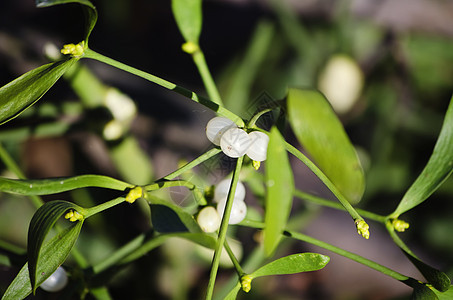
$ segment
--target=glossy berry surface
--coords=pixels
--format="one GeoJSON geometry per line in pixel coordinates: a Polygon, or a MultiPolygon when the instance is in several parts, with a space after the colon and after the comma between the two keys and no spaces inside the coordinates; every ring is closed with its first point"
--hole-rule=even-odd
{"type": "Polygon", "coordinates": [[[249,148],[246,153],[248,157],[255,161],[262,161],[266,160],[267,155],[267,151],[269,140],[269,139],[268,135],[262,132],[257,131],[249,132],[249,136],[251,140],[251,144],[249,148]]]}
{"type": "Polygon", "coordinates": [[[62,266],[58,267],[56,271],[41,284],[40,287],[44,290],[48,292],[57,292],[61,290],[67,285],[68,279],[66,272],[62,266]]]}
{"type": "MultiPolygon", "coordinates": [[[[227,197],[231,183],[231,179],[224,179],[217,184],[214,191],[214,202],[218,202],[222,199],[227,197]]],[[[237,187],[235,192],[234,201],[244,201],[246,192],[245,187],[242,182],[238,181],[237,187]]]]}
{"type": "Polygon", "coordinates": [[[220,146],[220,141],[223,134],[229,129],[236,127],[236,125],[234,122],[227,118],[221,117],[215,117],[209,121],[206,127],[206,135],[208,139],[209,140],[214,144],[217,146],[220,146]]]}
{"type": "MultiPolygon", "coordinates": [[[[241,222],[245,217],[247,212],[247,207],[244,201],[234,201],[232,207],[230,216],[229,220],[229,224],[237,224],[241,222]]],[[[222,198],[217,205],[217,210],[219,214],[220,217],[223,217],[223,215],[227,199],[228,198],[222,198]]]]}
{"type": "Polygon", "coordinates": [[[248,135],[244,130],[237,128],[231,128],[226,131],[222,136],[220,140],[220,146],[225,155],[233,158],[237,158],[243,156],[247,151],[250,146],[252,141],[248,135]]]}
{"type": "Polygon", "coordinates": [[[200,227],[203,231],[208,233],[217,231],[219,229],[221,222],[221,218],[215,208],[211,206],[207,206],[202,209],[199,213],[197,219],[197,221],[200,227]]]}

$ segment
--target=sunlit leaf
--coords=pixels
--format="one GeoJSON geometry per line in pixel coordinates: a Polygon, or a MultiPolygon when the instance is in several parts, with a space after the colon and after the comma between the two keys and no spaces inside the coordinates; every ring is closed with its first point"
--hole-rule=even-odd
{"type": "Polygon", "coordinates": [[[7,122],[16,117],[21,113],[40,99],[55,83],[73,64],[77,60],[74,58],[63,60],[44,65],[28,72],[16,79],[0,88],[0,124],[7,122]]]}
{"type": "MultiPolygon", "coordinates": [[[[39,208],[33,216],[29,226],[27,247],[28,259],[28,264],[30,275],[30,280],[34,292],[37,287],[37,275],[38,265],[40,261],[46,263],[45,259],[40,259],[40,254],[43,242],[50,230],[59,218],[69,210],[72,209],[76,211],[82,212],[84,209],[70,202],[58,200],[59,201],[54,201],[48,202],[39,208]]],[[[70,247],[67,254],[70,252],[70,247]]]]}
{"type": "Polygon", "coordinates": [[[43,195],[59,193],[80,188],[91,187],[95,187],[104,188],[123,191],[135,186],[110,177],[99,175],[81,175],[81,176],[44,179],[33,179],[29,180],[0,178],[0,190],[5,192],[16,193],[24,195],[43,195]]]}
{"type": "Polygon", "coordinates": [[[267,189],[265,204],[266,211],[265,216],[264,241],[264,247],[266,255],[270,256],[274,251],[281,239],[283,231],[285,227],[291,210],[294,186],[294,181],[292,172],[285,146],[283,138],[277,128],[273,127],[270,132],[265,169],[265,181],[267,189]]]}
{"type": "Polygon", "coordinates": [[[283,257],[269,263],[249,275],[254,278],[263,276],[291,274],[303,272],[314,271],[319,270],[325,267],[330,260],[331,259],[327,256],[315,253],[300,253],[283,257]]]}
{"type": "Polygon", "coordinates": [[[82,5],[86,14],[85,27],[85,32],[84,39],[86,44],[88,44],[88,40],[91,33],[96,23],[97,19],[97,12],[95,7],[90,1],[86,0],[36,0],[36,6],[40,8],[44,7],[48,7],[61,4],[77,3],[82,5]]]}
{"type": "Polygon", "coordinates": [[[364,174],[356,152],[343,127],[329,103],[321,93],[313,90],[290,89],[288,93],[287,101],[289,120],[292,128],[298,140],[324,173],[346,198],[352,204],[359,202],[363,194],[365,185],[364,174]]]}
{"type": "Polygon", "coordinates": [[[442,183],[449,177],[453,170],[453,98],[452,96],[444,121],[440,134],[435,146],[432,154],[427,164],[417,179],[407,191],[396,209],[391,215],[392,218],[396,218],[403,213],[418,205],[427,199],[433,192],[437,190],[442,183]]]}
{"type": "Polygon", "coordinates": [[[192,42],[198,44],[200,34],[202,25],[202,0],[172,0],[172,7],[173,13],[179,28],[184,38],[188,42],[192,42]]]}
{"type": "Polygon", "coordinates": [[[437,291],[438,290],[433,290],[433,291],[437,296],[439,300],[449,300],[453,299],[453,285],[450,285],[450,286],[447,291],[443,292],[437,291]]]}
{"type": "MultiPolygon", "coordinates": [[[[40,262],[37,267],[36,287],[38,286],[48,278],[65,260],[75,243],[77,239],[83,224],[83,222],[78,222],[73,225],[62,232],[58,234],[42,247],[40,255],[40,262]]],[[[3,296],[1,300],[14,300],[23,299],[32,293],[32,286],[30,282],[28,263],[26,263],[12,282],[3,296]]]]}

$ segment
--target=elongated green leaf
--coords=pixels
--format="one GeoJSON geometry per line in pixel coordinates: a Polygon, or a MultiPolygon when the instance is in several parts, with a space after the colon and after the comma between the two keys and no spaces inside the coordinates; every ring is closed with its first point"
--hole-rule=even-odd
{"type": "Polygon", "coordinates": [[[182,232],[201,233],[202,231],[198,224],[190,213],[186,212],[183,208],[167,200],[161,199],[150,195],[147,199],[150,201],[151,209],[151,213],[152,223],[156,230],[161,233],[182,232]]]}
{"type": "Polygon", "coordinates": [[[409,253],[403,249],[401,249],[403,252],[416,267],[429,283],[436,289],[442,292],[446,291],[450,288],[451,282],[450,278],[444,273],[428,265],[410,253],[409,253]]]}
{"type": "Polygon", "coordinates": [[[346,198],[352,204],[359,202],[363,194],[365,186],[364,174],[356,152],[347,135],[341,123],[335,114],[329,103],[321,93],[312,90],[290,89],[288,93],[287,101],[289,120],[292,128],[298,140],[324,173],[346,198]]]}
{"type": "Polygon", "coordinates": [[[300,253],[283,257],[269,263],[249,275],[254,278],[263,276],[276,275],[292,274],[302,272],[314,271],[319,270],[325,267],[330,260],[331,259],[327,256],[315,253],[300,253]]]}
{"type": "Polygon", "coordinates": [[[34,215],[30,223],[28,234],[27,253],[28,251],[28,264],[31,284],[33,288],[33,293],[37,287],[37,273],[40,253],[41,251],[42,245],[49,231],[60,217],[66,212],[71,209],[72,209],[82,214],[83,210],[84,209],[78,206],[73,203],[65,201],[59,200],[48,202],[39,208],[34,215]]]}
{"type": "Polygon", "coordinates": [[[425,285],[423,284],[419,284],[415,286],[412,294],[411,297],[412,300],[437,300],[439,299],[435,293],[429,288],[425,285]]]}
{"type": "Polygon", "coordinates": [[[397,208],[391,215],[392,218],[396,218],[403,213],[418,205],[427,199],[433,192],[437,190],[442,183],[449,177],[453,170],[453,96],[448,107],[440,134],[435,146],[432,154],[427,164],[420,175],[408,190],[403,197],[397,208]]]}
{"type": "Polygon", "coordinates": [[[285,147],[284,140],[277,128],[273,127],[270,132],[270,138],[268,146],[265,170],[265,181],[267,189],[265,204],[265,217],[264,240],[264,247],[266,255],[270,256],[274,251],[280,241],[284,229],[291,210],[294,187],[294,181],[291,168],[285,147]]]}
{"type": "Polygon", "coordinates": [[[202,0],[172,0],[172,9],[178,26],[184,38],[188,42],[192,42],[198,45],[198,43],[202,25],[202,0]]]}
{"type": "Polygon", "coordinates": [[[439,300],[449,300],[453,299],[453,285],[450,285],[449,289],[448,290],[444,292],[440,292],[436,290],[433,290],[433,291],[437,296],[439,300]]]}
{"type": "Polygon", "coordinates": [[[44,65],[26,73],[13,81],[0,88],[0,125],[16,117],[22,112],[39,100],[74,63],[77,59],[72,58],[44,65]]]}
{"type": "Polygon", "coordinates": [[[26,195],[45,195],[59,193],[80,188],[93,187],[105,188],[122,191],[128,188],[134,187],[135,186],[110,177],[99,175],[82,175],[80,176],[61,178],[27,180],[19,180],[14,179],[0,178],[0,191],[11,193],[16,193],[26,195]]]}
{"type": "MultiPolygon", "coordinates": [[[[40,262],[37,268],[37,272],[36,285],[38,286],[48,278],[65,260],[75,243],[82,227],[83,222],[78,222],[73,225],[62,232],[58,234],[42,247],[40,262]]],[[[30,282],[28,263],[26,263],[12,282],[3,296],[1,300],[14,300],[23,299],[29,295],[32,291],[32,286],[30,282]]]]}
{"type": "Polygon", "coordinates": [[[91,33],[96,23],[97,19],[97,12],[95,7],[90,1],[86,0],[36,0],[36,6],[40,8],[44,7],[48,7],[61,4],[76,3],[80,4],[84,7],[86,15],[85,36],[85,42],[87,46],[88,40],[91,33]]]}

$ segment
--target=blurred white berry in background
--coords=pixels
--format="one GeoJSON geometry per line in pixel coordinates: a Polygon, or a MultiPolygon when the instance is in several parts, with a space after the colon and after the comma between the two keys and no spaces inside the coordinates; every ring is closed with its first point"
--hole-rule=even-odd
{"type": "Polygon", "coordinates": [[[236,127],[236,125],[234,122],[227,118],[221,117],[215,117],[209,121],[206,127],[206,135],[209,141],[210,141],[217,146],[220,146],[220,141],[223,134],[229,129],[236,127]]]}
{"type": "Polygon", "coordinates": [[[67,285],[68,279],[66,272],[63,267],[59,266],[57,269],[54,273],[43,282],[40,286],[43,290],[50,292],[57,292],[61,290],[67,285]]]}
{"type": "Polygon", "coordinates": [[[208,232],[209,233],[217,231],[219,229],[221,222],[221,218],[215,208],[211,206],[207,206],[202,209],[199,213],[197,219],[197,221],[200,227],[204,232],[208,232]]]}
{"type": "Polygon", "coordinates": [[[249,136],[251,140],[251,144],[249,148],[246,153],[248,157],[255,161],[262,161],[266,160],[267,154],[267,149],[269,141],[269,139],[268,135],[262,132],[257,131],[249,132],[249,136]]]}
{"type": "MultiPolygon", "coordinates": [[[[229,224],[237,224],[241,222],[245,217],[247,212],[247,207],[244,201],[233,201],[233,203],[231,211],[229,220],[229,224]]],[[[226,197],[218,201],[217,208],[218,213],[222,218],[224,212],[227,199],[226,197]]]]}
{"type": "Polygon", "coordinates": [[[340,114],[346,113],[354,106],[360,95],[363,86],[364,76],[362,71],[355,60],[345,55],[333,55],[328,61],[325,67],[320,74],[318,85],[319,90],[326,96],[335,111],[340,114]]]}
{"type": "MultiPolygon", "coordinates": [[[[219,182],[216,186],[214,192],[214,196],[213,201],[217,203],[218,202],[222,199],[227,197],[231,183],[231,178],[227,179],[225,179],[219,182]]],[[[242,182],[238,181],[235,193],[234,200],[235,201],[244,201],[246,192],[245,187],[242,182]]]]}
{"type": "Polygon", "coordinates": [[[237,128],[231,128],[226,131],[221,137],[220,146],[225,155],[233,158],[237,158],[245,155],[251,144],[251,140],[248,134],[244,130],[237,128]]]}

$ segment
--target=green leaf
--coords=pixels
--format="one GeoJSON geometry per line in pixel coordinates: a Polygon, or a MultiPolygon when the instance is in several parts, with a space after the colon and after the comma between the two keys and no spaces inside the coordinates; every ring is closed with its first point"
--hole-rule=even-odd
{"type": "Polygon", "coordinates": [[[59,193],[80,188],[93,187],[105,188],[122,191],[126,190],[128,188],[132,188],[135,186],[110,177],[99,175],[81,175],[81,176],[44,179],[35,179],[29,180],[0,178],[0,191],[11,193],[16,193],[24,195],[45,195],[59,193]]]}
{"type": "Polygon", "coordinates": [[[266,255],[269,256],[273,253],[281,239],[283,231],[285,227],[291,210],[294,187],[294,181],[292,172],[288,157],[286,152],[284,140],[277,128],[273,127],[270,132],[269,136],[270,138],[268,146],[265,170],[265,181],[267,189],[265,204],[265,217],[264,240],[264,247],[266,255]]]}
{"type": "Polygon", "coordinates": [[[451,282],[450,278],[444,273],[428,265],[410,253],[401,248],[403,252],[420,272],[431,285],[436,289],[442,292],[446,291],[450,288],[451,282]]]}
{"type": "Polygon", "coordinates": [[[97,12],[95,7],[90,1],[86,0],[36,0],[36,6],[40,8],[44,7],[48,7],[61,4],[77,3],[82,5],[86,14],[85,29],[85,44],[88,45],[88,40],[91,33],[96,23],[97,19],[97,12]]]}
{"type": "Polygon", "coordinates": [[[188,42],[192,42],[198,45],[200,35],[202,26],[202,0],[172,0],[172,10],[178,26],[184,38],[188,42]]]}
{"type": "Polygon", "coordinates": [[[300,253],[286,256],[273,261],[265,265],[249,275],[253,278],[261,277],[262,276],[277,275],[292,274],[302,272],[314,271],[319,270],[325,267],[330,260],[331,259],[327,256],[315,253],[300,253]]]}
{"type": "MultiPolygon", "coordinates": [[[[37,273],[40,253],[41,251],[42,245],[46,237],[50,230],[59,218],[66,212],[71,209],[76,211],[83,215],[83,208],[80,207],[70,202],[58,200],[54,201],[48,202],[40,207],[33,216],[29,226],[27,247],[28,257],[28,264],[32,288],[34,293],[37,287],[37,273]]],[[[41,259],[45,264],[47,260],[41,259]]],[[[70,252],[70,247],[67,254],[70,252]]]]}
{"type": "Polygon", "coordinates": [[[167,200],[162,199],[152,196],[148,193],[148,197],[144,197],[149,200],[151,208],[151,215],[152,223],[156,231],[163,233],[182,232],[201,233],[202,231],[198,224],[192,215],[184,210],[183,208],[167,200]]]}
{"type": "Polygon", "coordinates": [[[0,88],[0,125],[9,121],[16,117],[21,113],[40,99],[55,83],[74,63],[77,59],[72,58],[63,60],[44,65],[28,72],[16,79],[0,88]]]}
{"type": "Polygon", "coordinates": [[[453,285],[450,285],[450,286],[447,291],[443,292],[437,291],[438,290],[433,290],[433,291],[437,296],[439,300],[449,300],[453,299],[453,285]]]}
{"type": "Polygon", "coordinates": [[[363,195],[365,186],[364,174],[356,152],[343,127],[326,98],[321,93],[312,90],[290,89],[288,93],[287,101],[289,120],[292,128],[298,140],[324,173],[346,198],[351,204],[358,203],[363,195]]]}
{"type": "Polygon", "coordinates": [[[430,288],[423,284],[418,284],[412,287],[414,288],[411,298],[413,300],[437,300],[439,299],[434,292],[430,288]]]}
{"type": "MultiPolygon", "coordinates": [[[[37,271],[36,286],[38,286],[48,278],[65,260],[75,243],[77,239],[83,224],[83,222],[78,222],[73,225],[62,232],[58,234],[42,247],[41,252],[40,262],[37,267],[37,271]]],[[[1,300],[14,300],[23,299],[29,295],[32,291],[32,287],[30,282],[28,263],[26,263],[12,282],[3,296],[1,300]]]]}
{"type": "Polygon", "coordinates": [[[435,146],[432,154],[427,164],[417,179],[407,191],[396,209],[391,215],[391,218],[398,218],[398,216],[425,201],[433,192],[437,190],[442,183],[449,177],[453,170],[453,96],[448,107],[440,134],[435,146]]]}

